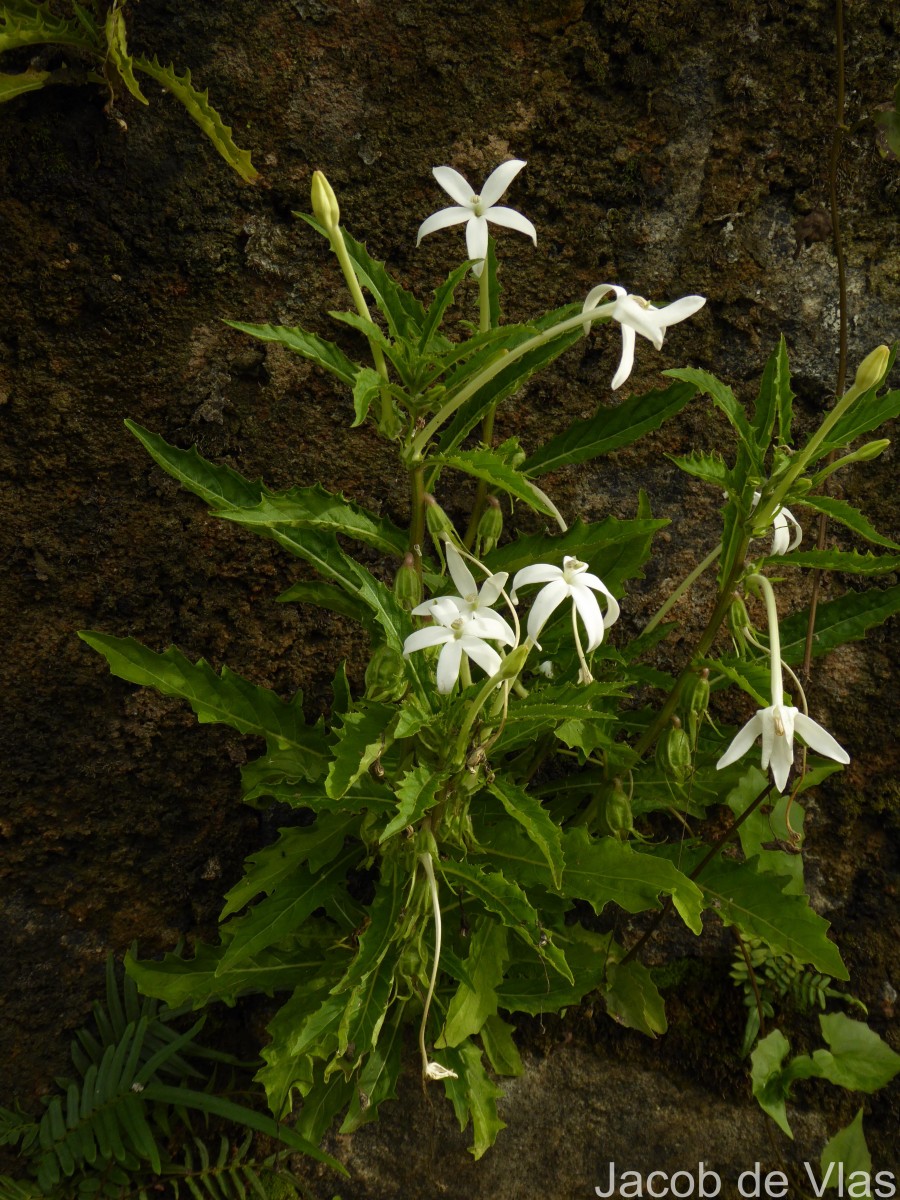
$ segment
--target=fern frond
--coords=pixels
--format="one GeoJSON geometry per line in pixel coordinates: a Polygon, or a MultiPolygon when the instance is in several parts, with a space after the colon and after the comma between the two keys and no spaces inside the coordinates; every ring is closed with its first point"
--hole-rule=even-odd
{"type": "Polygon", "coordinates": [[[0,10],[0,53],[23,46],[53,43],[71,46],[94,53],[101,51],[99,44],[79,21],[71,21],[57,17],[51,12],[49,3],[36,4],[23,0],[5,0],[0,10]]]}
{"type": "Polygon", "coordinates": [[[38,1126],[34,1120],[17,1107],[15,1111],[0,1107],[0,1145],[15,1145],[20,1142],[22,1151],[26,1153],[37,1137],[38,1126]]]}
{"type": "Polygon", "coordinates": [[[248,1200],[252,1196],[262,1200],[271,1200],[274,1191],[284,1200],[293,1195],[299,1195],[298,1179],[280,1167],[276,1155],[258,1159],[249,1154],[253,1138],[249,1134],[237,1148],[227,1138],[221,1137],[217,1156],[213,1162],[206,1144],[195,1138],[193,1149],[186,1145],[182,1163],[166,1168],[167,1181],[171,1183],[176,1199],[180,1194],[180,1184],[187,1188],[194,1200],[248,1200]],[[271,1186],[277,1182],[277,1189],[271,1186]]]}
{"type": "Polygon", "coordinates": [[[43,1200],[43,1194],[32,1180],[17,1180],[5,1175],[0,1175],[0,1200],[43,1200]]]}
{"type": "Polygon", "coordinates": [[[233,139],[231,128],[225,125],[216,110],[208,103],[208,91],[199,91],[192,84],[190,69],[178,76],[173,65],[163,67],[155,55],[152,61],[142,58],[133,58],[133,66],[149,75],[175,96],[184,106],[191,117],[200,127],[226,162],[246,181],[253,182],[258,176],[249,152],[238,148],[233,139]]]}

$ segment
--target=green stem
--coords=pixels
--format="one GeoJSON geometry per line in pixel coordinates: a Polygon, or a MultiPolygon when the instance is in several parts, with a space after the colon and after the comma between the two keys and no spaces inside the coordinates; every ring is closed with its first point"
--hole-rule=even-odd
{"type": "Polygon", "coordinates": [[[771,702],[773,707],[781,707],[783,703],[783,681],[781,667],[780,635],[776,602],[773,588],[769,580],[761,574],[755,574],[748,577],[747,583],[756,586],[762,594],[766,607],[769,641],[771,690],[771,702]]]}
{"type": "Polygon", "coordinates": [[[654,615],[649,620],[640,633],[644,634],[651,632],[682,596],[693,584],[718,558],[722,550],[722,545],[720,542],[709,555],[690,572],[654,615]]]}
{"type": "Polygon", "coordinates": [[[421,577],[421,564],[425,533],[425,499],[424,466],[421,462],[410,468],[411,511],[410,528],[410,548],[415,558],[417,572],[421,577]]]}

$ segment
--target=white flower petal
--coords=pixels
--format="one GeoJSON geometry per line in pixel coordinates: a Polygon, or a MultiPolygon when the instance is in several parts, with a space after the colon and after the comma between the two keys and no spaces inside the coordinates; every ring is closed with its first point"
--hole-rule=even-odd
{"type": "Polygon", "coordinates": [[[816,722],[804,714],[798,711],[795,718],[795,731],[811,749],[820,754],[844,764],[849,763],[850,757],[831,734],[816,722]]]}
{"type": "Polygon", "coordinates": [[[613,318],[624,327],[630,327],[650,340],[658,351],[662,348],[664,332],[657,316],[658,310],[642,305],[633,295],[628,295],[616,301],[612,314],[613,318]]]}
{"type": "Polygon", "coordinates": [[[490,607],[497,601],[508,579],[508,572],[499,572],[489,577],[483,584],[480,592],[479,601],[479,607],[490,607]]]}
{"type": "Polygon", "coordinates": [[[516,176],[525,167],[526,161],[514,159],[506,162],[497,167],[488,177],[482,187],[480,194],[482,205],[486,207],[493,206],[500,199],[516,176]]]}
{"type": "Polygon", "coordinates": [[[673,302],[655,311],[655,319],[664,328],[688,318],[701,309],[706,304],[706,298],[698,295],[689,295],[673,302]]]}
{"type": "Polygon", "coordinates": [[[471,572],[460,554],[450,542],[445,542],[448,569],[452,579],[462,597],[476,596],[478,592],[477,584],[471,572]]]}
{"type": "Polygon", "coordinates": [[[774,517],[772,529],[773,533],[770,551],[771,555],[783,555],[788,551],[791,539],[788,523],[783,510],[774,517]]]}
{"type": "Polygon", "coordinates": [[[742,728],[735,737],[725,752],[716,763],[716,768],[721,769],[731,764],[739,759],[751,748],[762,731],[762,714],[764,710],[759,710],[742,728]]]}
{"type": "Polygon", "coordinates": [[[633,368],[636,336],[634,330],[626,325],[621,325],[622,337],[622,353],[619,366],[611,382],[611,389],[616,390],[628,379],[633,368]]]}
{"type": "MultiPolygon", "coordinates": [[[[488,248],[488,226],[486,218],[470,215],[466,230],[467,251],[469,259],[482,260],[486,257],[488,248]]],[[[483,263],[479,262],[473,270],[476,275],[480,275],[483,263]]]]}
{"type": "Polygon", "coordinates": [[[405,658],[418,650],[448,642],[454,638],[453,632],[445,627],[432,625],[424,629],[416,631],[405,639],[403,654],[405,658]]]}
{"type": "Polygon", "coordinates": [[[786,733],[778,736],[777,731],[773,731],[773,740],[770,758],[768,765],[771,769],[773,780],[780,793],[784,792],[793,762],[794,755],[792,739],[788,737],[786,733]]]}
{"type": "Polygon", "coordinates": [[[627,295],[626,289],[617,285],[607,284],[600,284],[593,288],[588,294],[583,305],[582,311],[586,312],[595,308],[603,297],[611,292],[615,295],[617,299],[621,299],[627,295]]]}
{"type": "Polygon", "coordinates": [[[571,595],[575,606],[581,618],[588,636],[588,644],[585,650],[589,653],[598,647],[603,640],[604,630],[603,618],[596,598],[591,590],[582,586],[580,581],[571,585],[571,595]]]}
{"type": "Polygon", "coordinates": [[[527,626],[527,630],[529,637],[536,641],[544,625],[555,610],[570,593],[570,587],[563,579],[557,578],[545,586],[538,594],[530,611],[527,626]]]}
{"type": "Polygon", "coordinates": [[[471,209],[459,207],[448,207],[437,212],[423,221],[419,228],[417,236],[417,246],[424,237],[438,230],[467,221],[472,216],[471,209]]]}
{"type": "Polygon", "coordinates": [[[460,640],[461,647],[470,658],[490,676],[494,675],[499,669],[502,661],[498,653],[479,638],[465,635],[460,640]]]}
{"type": "Polygon", "coordinates": [[[490,222],[522,233],[530,237],[536,246],[537,240],[536,230],[532,222],[511,208],[500,206],[493,206],[485,214],[485,218],[490,222]]]}
{"type": "Polygon", "coordinates": [[[451,691],[459,675],[462,654],[461,639],[451,637],[440,653],[437,666],[436,679],[439,693],[446,694],[451,691]]]}
{"type": "Polygon", "coordinates": [[[474,190],[465,178],[453,168],[446,166],[433,167],[433,176],[446,193],[459,204],[465,206],[471,216],[474,199],[474,190]]]}
{"type": "Polygon", "coordinates": [[[514,577],[513,586],[513,593],[521,587],[533,583],[543,583],[562,578],[563,573],[560,568],[549,564],[534,564],[519,570],[514,577]]]}
{"type": "Polygon", "coordinates": [[[442,596],[431,601],[430,616],[442,626],[449,627],[466,613],[466,604],[460,597],[442,596]]]}
{"type": "Polygon", "coordinates": [[[478,624],[472,630],[477,636],[510,645],[515,645],[515,636],[512,629],[508,623],[500,614],[488,609],[480,609],[475,615],[478,624]]]}
{"type": "Polygon", "coordinates": [[[597,576],[588,572],[580,576],[580,583],[588,587],[603,593],[607,600],[608,606],[603,618],[604,625],[607,629],[618,620],[620,613],[620,608],[617,600],[597,576]]]}

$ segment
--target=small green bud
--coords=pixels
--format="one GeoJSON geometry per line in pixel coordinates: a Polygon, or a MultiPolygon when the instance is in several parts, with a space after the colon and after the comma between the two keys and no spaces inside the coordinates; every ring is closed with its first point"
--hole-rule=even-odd
{"type": "Polygon", "coordinates": [[[878,386],[886,372],[890,355],[890,351],[887,345],[881,345],[867,355],[857,370],[854,387],[860,392],[867,391],[878,386]]]}
{"type": "Polygon", "coordinates": [[[339,226],[340,216],[339,206],[334,192],[326,177],[321,171],[317,170],[313,173],[311,188],[311,203],[314,215],[329,233],[336,232],[339,226]]]}
{"type": "Polygon", "coordinates": [[[739,644],[743,645],[746,630],[753,628],[743,600],[740,596],[735,595],[729,608],[727,616],[728,627],[733,637],[739,644]]]}
{"type": "Polygon", "coordinates": [[[497,680],[515,679],[523,669],[532,646],[527,642],[514,648],[503,660],[496,676],[497,680]]]}
{"type": "Polygon", "coordinates": [[[457,536],[453,523],[431,494],[425,493],[424,498],[426,527],[431,537],[441,562],[445,566],[445,554],[444,545],[447,540],[457,543],[457,536]]]}
{"type": "Polygon", "coordinates": [[[692,746],[696,747],[700,728],[708,710],[710,696],[709,669],[704,667],[699,675],[693,674],[684,694],[683,700],[689,739],[692,746]]]}
{"type": "Polygon", "coordinates": [[[616,777],[603,797],[604,806],[603,813],[604,821],[611,835],[625,842],[633,828],[633,817],[630,799],[623,786],[621,779],[616,777]]]}
{"type": "Polygon", "coordinates": [[[405,669],[401,654],[387,644],[383,644],[375,649],[365,672],[365,698],[377,702],[384,702],[398,699],[406,692],[407,682],[405,669]]]}
{"type": "Polygon", "coordinates": [[[684,783],[690,776],[692,765],[691,745],[687,734],[677,717],[672,717],[670,728],[661,735],[656,748],[656,763],[665,774],[673,778],[679,783],[684,783]]]}
{"type": "Polygon", "coordinates": [[[420,575],[416,568],[416,559],[412,552],[408,552],[396,574],[393,588],[395,596],[401,606],[408,612],[422,602],[422,584],[420,575]]]}
{"type": "Polygon", "coordinates": [[[503,516],[499,501],[493,496],[487,496],[486,507],[479,520],[477,531],[477,535],[483,553],[489,553],[496,545],[502,533],[503,527],[503,516]]]}
{"type": "Polygon", "coordinates": [[[890,439],[885,438],[874,440],[864,445],[844,458],[845,465],[851,460],[856,462],[871,461],[878,457],[891,444],[890,439]]]}

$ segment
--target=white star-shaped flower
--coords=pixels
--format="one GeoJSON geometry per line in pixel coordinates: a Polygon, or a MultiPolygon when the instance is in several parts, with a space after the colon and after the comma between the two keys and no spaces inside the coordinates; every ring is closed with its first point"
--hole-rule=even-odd
{"type": "Polygon", "coordinates": [[[499,670],[502,661],[498,653],[485,639],[511,644],[516,640],[497,623],[503,619],[492,613],[488,618],[483,614],[461,613],[454,597],[443,597],[429,603],[427,613],[435,621],[432,625],[411,634],[404,640],[404,658],[418,650],[433,646],[442,646],[438,661],[436,675],[438,691],[444,695],[451,691],[459,675],[463,652],[491,677],[499,670]]]}
{"type": "Polygon", "coordinates": [[[759,710],[739,732],[716,765],[718,769],[728,766],[746,753],[758,737],[762,737],[762,770],[771,769],[774,781],[780,793],[784,791],[794,758],[793,741],[796,732],[813,751],[843,764],[849,763],[849,756],[832,735],[797,708],[774,703],[770,707],[759,710]]]}
{"type": "Polygon", "coordinates": [[[488,248],[488,222],[527,234],[536,246],[537,236],[535,228],[529,220],[514,210],[497,203],[526,162],[515,159],[502,164],[494,170],[485,182],[480,193],[476,194],[463,176],[450,166],[433,167],[433,174],[438,183],[456,203],[452,206],[441,210],[426,219],[418,229],[417,246],[427,234],[465,221],[468,258],[480,260],[472,270],[475,275],[480,277],[488,248]]]}
{"type": "Polygon", "coordinates": [[[600,579],[587,571],[587,564],[572,556],[565,556],[562,568],[547,564],[536,564],[520,569],[514,578],[512,598],[515,603],[517,590],[522,586],[534,583],[547,583],[535,599],[528,617],[527,631],[530,638],[536,642],[541,630],[557,607],[570,596],[574,607],[583,622],[589,641],[586,649],[588,653],[601,644],[605,630],[618,619],[620,611],[618,603],[600,579]],[[594,592],[602,592],[607,602],[605,618],[594,592]]]}
{"type": "MultiPolygon", "coordinates": [[[[797,520],[787,508],[781,508],[774,517],[772,524],[772,538],[770,555],[783,555],[797,548],[801,544],[803,533],[802,528],[797,520]]],[[[753,509],[758,504],[760,497],[760,492],[753,492],[753,509]]]]}
{"type": "Polygon", "coordinates": [[[454,603],[461,615],[476,615],[497,629],[496,638],[507,644],[515,644],[515,635],[506,620],[492,609],[508,580],[508,572],[496,573],[488,577],[479,589],[477,583],[462,557],[450,541],[445,544],[448,569],[452,579],[461,594],[457,596],[446,596],[424,602],[411,610],[413,615],[433,616],[433,605],[448,601],[454,603]]]}
{"type": "MultiPolygon", "coordinates": [[[[698,295],[687,296],[661,308],[655,308],[644,297],[628,294],[625,288],[610,284],[601,284],[590,291],[583,305],[583,312],[587,313],[597,309],[601,299],[612,291],[616,299],[603,305],[601,311],[620,324],[622,335],[622,354],[619,366],[610,385],[614,391],[628,379],[633,368],[636,337],[636,332],[650,340],[657,350],[661,349],[667,327],[691,316],[706,304],[706,298],[698,295]]],[[[585,322],[585,334],[589,332],[590,322],[585,322]]]]}

